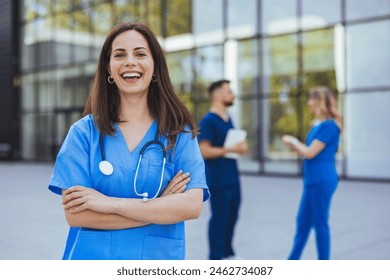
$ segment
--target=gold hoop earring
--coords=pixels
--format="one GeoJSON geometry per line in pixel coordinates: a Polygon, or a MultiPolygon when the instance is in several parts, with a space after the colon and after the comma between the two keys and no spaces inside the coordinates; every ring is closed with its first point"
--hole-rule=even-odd
{"type": "Polygon", "coordinates": [[[113,84],[114,84],[115,80],[110,76],[108,76],[107,81],[108,79],[108,83],[113,84]]]}
{"type": "Polygon", "coordinates": [[[157,79],[155,75],[153,73],[152,78],[152,82],[157,82],[157,79]]]}

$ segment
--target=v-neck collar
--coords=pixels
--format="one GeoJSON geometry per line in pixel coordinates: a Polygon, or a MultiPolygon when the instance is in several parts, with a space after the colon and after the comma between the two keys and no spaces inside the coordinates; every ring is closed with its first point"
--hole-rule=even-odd
{"type": "Polygon", "coordinates": [[[126,141],[118,124],[119,123],[115,123],[116,135],[118,136],[117,138],[120,146],[120,150],[126,158],[128,156],[130,157],[139,156],[139,153],[144,145],[148,142],[155,139],[156,129],[157,131],[157,125],[156,120],[153,120],[146,133],[142,139],[132,151],[129,149],[126,141]]]}

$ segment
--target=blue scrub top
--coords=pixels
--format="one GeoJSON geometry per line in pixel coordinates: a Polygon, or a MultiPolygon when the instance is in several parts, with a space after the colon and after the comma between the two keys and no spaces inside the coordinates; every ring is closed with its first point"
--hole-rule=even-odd
{"type": "MultiPolygon", "coordinates": [[[[133,182],[141,148],[148,142],[154,140],[157,130],[157,124],[155,120],[144,137],[134,151],[130,152],[123,136],[116,123],[114,136],[104,136],[105,158],[114,166],[114,173],[109,176],[103,175],[97,167],[102,159],[100,150],[99,133],[94,124],[92,115],[88,115],[72,125],[57,157],[48,189],[57,194],[61,194],[63,190],[75,185],[80,185],[94,189],[108,196],[131,198],[141,198],[134,193],[133,182]]],[[[64,258],[69,259],[185,259],[185,242],[184,221],[176,224],[166,225],[153,224],[141,227],[121,230],[97,230],[86,228],[70,228],[64,258]]],[[[191,181],[187,186],[186,191],[195,188],[200,188],[204,189],[203,201],[207,201],[209,194],[205,177],[205,168],[196,137],[192,139],[191,133],[180,133],[177,139],[173,152],[167,152],[167,160],[161,192],[178,171],[190,172],[191,181]]],[[[151,145],[146,149],[139,170],[137,180],[137,189],[138,193],[148,192],[150,198],[156,194],[160,182],[162,163],[162,152],[159,145],[151,145]]],[[[163,136],[160,140],[167,147],[167,139],[163,136]]]]}
{"type": "Polygon", "coordinates": [[[324,183],[328,182],[333,183],[338,181],[338,177],[335,162],[335,156],[338,149],[340,138],[340,129],[333,119],[329,119],[323,122],[319,122],[312,127],[307,136],[305,145],[310,146],[313,141],[316,140],[320,141],[325,144],[325,147],[318,155],[311,159],[303,159],[303,178],[305,186],[318,185],[318,183],[324,183]]]}
{"type": "MultiPolygon", "coordinates": [[[[222,158],[210,159],[205,160],[207,184],[211,188],[235,187],[240,184],[237,162],[235,159],[220,157],[222,158]]],[[[223,147],[227,134],[228,130],[234,127],[230,116],[227,122],[222,119],[221,117],[214,113],[208,112],[202,119],[199,124],[200,128],[199,141],[208,140],[212,146],[219,147],[223,147]]]]}

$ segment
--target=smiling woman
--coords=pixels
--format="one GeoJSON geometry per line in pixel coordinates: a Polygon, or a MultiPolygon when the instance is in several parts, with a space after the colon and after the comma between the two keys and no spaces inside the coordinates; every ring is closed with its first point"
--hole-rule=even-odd
{"type": "Polygon", "coordinates": [[[84,117],[71,127],[58,155],[49,186],[49,190],[62,195],[65,214],[68,223],[71,227],[63,259],[185,259],[185,250],[184,221],[197,218],[200,214],[203,201],[207,200],[209,195],[205,178],[204,164],[198,147],[196,125],[190,113],[177,96],[172,86],[163,51],[152,31],[144,23],[122,23],[115,27],[106,38],[99,59],[95,77],[84,111],[84,117]],[[98,169],[102,161],[110,166],[109,171],[98,169]]]}

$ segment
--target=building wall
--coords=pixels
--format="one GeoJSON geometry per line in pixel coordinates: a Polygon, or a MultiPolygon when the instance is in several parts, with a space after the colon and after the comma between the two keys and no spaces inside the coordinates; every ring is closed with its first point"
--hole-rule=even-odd
{"type": "Polygon", "coordinates": [[[300,175],[302,161],[281,144],[281,136],[287,132],[304,140],[312,118],[306,106],[307,91],[312,85],[326,84],[336,92],[346,126],[337,157],[337,167],[341,177],[375,180],[390,180],[390,114],[386,113],[390,105],[390,0],[243,0],[201,0],[183,1],[179,0],[115,1],[21,1],[21,53],[22,85],[20,105],[21,158],[35,160],[53,160],[70,125],[80,117],[88,92],[89,83],[94,74],[98,54],[105,36],[116,22],[127,20],[140,20],[148,22],[157,35],[166,51],[171,77],[179,95],[192,111],[198,121],[208,109],[207,86],[214,80],[228,78],[238,98],[230,111],[236,125],[247,130],[250,150],[248,155],[240,159],[240,170],[257,174],[300,175]]]}
{"type": "Polygon", "coordinates": [[[12,158],[17,157],[19,146],[17,125],[18,126],[17,118],[18,86],[18,65],[17,61],[18,55],[18,32],[14,29],[15,25],[18,29],[18,25],[15,21],[15,14],[18,10],[18,3],[10,0],[0,1],[0,158],[12,158]]]}

